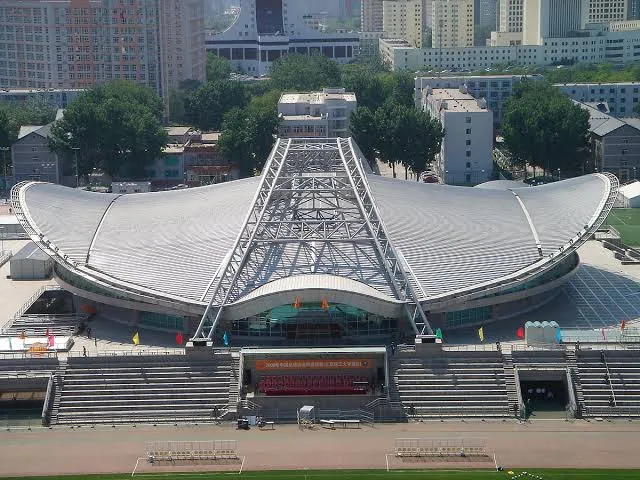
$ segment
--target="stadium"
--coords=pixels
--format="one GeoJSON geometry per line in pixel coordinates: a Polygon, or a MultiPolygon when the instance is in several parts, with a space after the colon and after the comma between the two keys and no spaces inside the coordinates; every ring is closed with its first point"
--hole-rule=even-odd
{"type": "MultiPolygon", "coordinates": [[[[247,457],[249,470],[317,468],[422,468],[426,465],[453,468],[497,468],[496,452],[518,466],[578,467],[634,466],[634,426],[579,424],[562,432],[526,421],[550,407],[553,420],[634,418],[640,416],[640,365],[631,343],[638,330],[590,332],[579,340],[554,335],[540,343],[484,341],[482,330],[502,323],[521,328],[523,315],[545,308],[580,271],[578,248],[594,236],[616,201],[618,180],[602,172],[535,187],[507,181],[494,181],[471,188],[386,178],[374,172],[352,139],[297,139],[278,139],[260,177],[190,189],[134,195],[99,194],[37,182],[19,183],[11,192],[11,208],[31,240],[54,260],[54,279],[60,288],[47,287],[36,300],[58,298],[97,336],[64,330],[56,315],[30,316],[26,305],[2,333],[24,350],[5,353],[0,365],[0,397],[40,399],[38,421],[57,432],[36,445],[48,445],[37,456],[18,433],[4,444],[15,461],[5,467],[14,474],[132,471],[146,474],[175,472],[177,467],[205,460],[208,469],[242,471],[247,457]],[[77,438],[101,443],[81,470],[71,466],[77,438]],[[180,347],[148,349],[138,341],[155,331],[179,338],[180,347]],[[274,431],[271,441],[246,440],[240,427],[274,431]],[[479,333],[472,345],[447,343],[448,336],[470,330],[479,333]],[[124,331],[125,345],[115,349],[115,332],[124,331]],[[174,424],[172,433],[154,427],[174,424]],[[536,433],[525,437],[523,427],[536,433]]],[[[547,329],[551,324],[527,326],[527,333],[547,329]]]]}
{"type": "Polygon", "coordinates": [[[261,177],[194,189],[130,196],[86,192],[49,184],[29,183],[17,186],[11,195],[15,213],[34,242],[54,259],[57,282],[84,302],[147,326],[183,330],[200,340],[219,340],[226,331],[237,344],[368,344],[465,326],[486,324],[492,320],[515,316],[548,302],[580,264],[576,249],[595,232],[609,212],[617,195],[617,179],[606,174],[589,175],[537,188],[523,188],[521,184],[497,181],[470,188],[399,181],[375,176],[352,140],[279,140],[261,177]]]}

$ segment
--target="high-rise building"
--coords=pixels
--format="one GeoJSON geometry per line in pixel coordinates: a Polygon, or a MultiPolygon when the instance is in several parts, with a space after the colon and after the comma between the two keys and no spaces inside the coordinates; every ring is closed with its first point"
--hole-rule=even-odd
{"type": "Polygon", "coordinates": [[[568,37],[571,32],[575,32],[581,28],[582,9],[584,4],[584,0],[527,0],[524,7],[523,24],[523,45],[538,45],[542,44],[544,38],[559,38],[568,37]]]}
{"type": "Polygon", "coordinates": [[[511,33],[522,32],[523,26],[523,8],[524,0],[500,0],[499,9],[499,32],[509,32],[511,33]]]}
{"type": "MultiPolygon", "coordinates": [[[[233,24],[223,32],[212,32],[206,36],[205,43],[207,50],[229,60],[234,68],[240,69],[251,75],[262,75],[267,74],[272,62],[290,53],[305,55],[313,55],[320,54],[332,59],[339,63],[347,63],[353,60],[360,50],[360,34],[351,32],[327,33],[316,30],[307,22],[310,15],[310,0],[304,2],[283,0],[236,0],[239,4],[238,15],[233,24]]],[[[382,17],[380,9],[380,23],[378,32],[382,32],[382,17]]]]}
{"type": "Polygon", "coordinates": [[[584,0],[585,4],[582,15],[582,24],[593,23],[603,23],[615,21],[622,21],[627,19],[628,8],[629,0],[584,0]]]}
{"type": "Polygon", "coordinates": [[[498,25],[498,0],[477,0],[477,4],[473,7],[476,9],[476,23],[481,26],[488,26],[495,30],[498,25]]]}
{"type": "Polygon", "coordinates": [[[640,19],[640,0],[629,0],[628,4],[627,15],[627,19],[630,20],[636,20],[640,19]]]}
{"type": "Polygon", "coordinates": [[[379,32],[383,31],[383,0],[361,0],[361,31],[366,32],[379,32]]]}
{"type": "Polygon", "coordinates": [[[147,85],[165,96],[169,89],[177,87],[180,81],[187,79],[204,80],[205,61],[204,40],[203,0],[107,0],[5,0],[0,5],[0,88],[85,88],[108,80],[123,79],[147,85]]]}
{"type": "Polygon", "coordinates": [[[438,48],[463,47],[469,47],[474,45],[474,0],[433,0],[432,5],[433,10],[432,15],[432,48],[438,48]]]}
{"type": "Polygon", "coordinates": [[[431,23],[432,9],[432,4],[433,0],[422,0],[422,5],[423,25],[423,29],[426,27],[430,27],[431,23]]]}
{"type": "Polygon", "coordinates": [[[423,31],[422,16],[422,0],[383,0],[383,30],[387,37],[404,39],[411,46],[419,48],[422,46],[422,35],[423,31]]]}

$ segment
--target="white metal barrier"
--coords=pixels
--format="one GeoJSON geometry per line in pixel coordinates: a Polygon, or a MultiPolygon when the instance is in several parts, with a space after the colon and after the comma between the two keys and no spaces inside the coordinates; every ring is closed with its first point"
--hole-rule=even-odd
{"type": "Polygon", "coordinates": [[[398,438],[395,442],[395,455],[398,457],[488,457],[489,455],[484,439],[457,438],[449,438],[445,439],[439,438],[398,438]]]}
{"type": "Polygon", "coordinates": [[[147,443],[147,462],[152,463],[160,461],[183,461],[233,459],[239,459],[236,440],[212,440],[208,441],[156,441],[147,443]]]}

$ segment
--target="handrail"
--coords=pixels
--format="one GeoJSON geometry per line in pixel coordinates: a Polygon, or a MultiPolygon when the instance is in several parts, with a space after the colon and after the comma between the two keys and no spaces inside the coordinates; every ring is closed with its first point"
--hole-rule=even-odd
{"type": "MultiPolygon", "coordinates": [[[[123,356],[121,357],[132,356],[154,356],[185,355],[185,348],[159,349],[160,348],[153,349],[139,348],[141,349],[130,348],[132,349],[112,350],[99,350],[95,352],[87,352],[87,356],[96,357],[123,356]]],[[[68,352],[68,358],[74,358],[83,357],[85,356],[83,351],[72,351],[74,350],[68,352]]]]}
{"type": "Polygon", "coordinates": [[[601,351],[602,357],[603,362],[605,366],[607,377],[607,381],[608,381],[612,396],[613,402],[613,407],[617,406],[617,402],[616,399],[615,394],[611,380],[610,372],[604,351],[601,351]]]}
{"type": "Polygon", "coordinates": [[[43,426],[48,426],[49,422],[49,413],[51,409],[50,403],[52,400],[51,396],[53,388],[54,382],[54,377],[55,373],[51,373],[48,381],[47,388],[44,400],[42,412],[41,417],[43,426]]]}

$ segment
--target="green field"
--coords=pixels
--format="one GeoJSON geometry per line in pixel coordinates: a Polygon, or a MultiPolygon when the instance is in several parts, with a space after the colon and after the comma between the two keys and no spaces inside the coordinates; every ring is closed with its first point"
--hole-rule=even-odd
{"type": "MultiPolygon", "coordinates": [[[[386,479],[397,480],[501,480],[507,480],[516,476],[519,480],[540,478],[547,480],[630,480],[640,478],[640,470],[580,470],[558,469],[515,469],[501,472],[493,470],[474,471],[452,470],[403,470],[387,472],[383,471],[362,471],[354,470],[342,471],[338,470],[328,471],[294,471],[250,472],[242,473],[240,477],[252,480],[380,480],[386,479]],[[525,471],[534,475],[525,475],[517,477],[525,471]]],[[[177,473],[136,474],[134,478],[144,478],[151,479],[156,478],[188,480],[219,480],[237,475],[237,473],[186,473],[182,474],[177,473]]],[[[20,477],[21,480],[35,479],[62,480],[119,480],[132,479],[130,474],[114,475],[53,476],[49,477],[20,477]]]]}
{"type": "Polygon", "coordinates": [[[613,209],[605,221],[605,224],[613,226],[620,233],[623,243],[629,246],[636,247],[640,247],[640,209],[613,209]]]}

